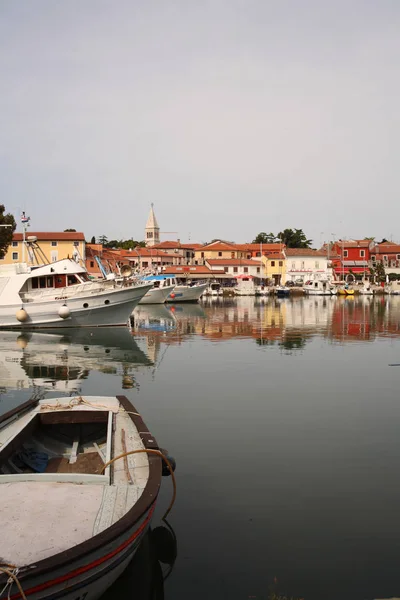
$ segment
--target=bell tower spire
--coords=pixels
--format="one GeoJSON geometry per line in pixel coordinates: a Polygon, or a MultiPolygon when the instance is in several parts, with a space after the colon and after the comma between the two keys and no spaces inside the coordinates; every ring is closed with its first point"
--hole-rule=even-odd
{"type": "Polygon", "coordinates": [[[159,244],[160,240],[160,229],[158,225],[157,220],[155,216],[154,210],[153,208],[155,204],[151,203],[151,207],[145,229],[145,236],[146,246],[153,246],[159,244]]]}

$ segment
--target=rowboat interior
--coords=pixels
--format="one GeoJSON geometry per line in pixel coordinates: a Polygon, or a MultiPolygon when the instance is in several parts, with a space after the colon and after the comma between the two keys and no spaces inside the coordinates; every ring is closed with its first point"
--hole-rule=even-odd
{"type": "Polygon", "coordinates": [[[136,453],[105,467],[112,458],[131,450],[142,450],[153,440],[150,433],[139,431],[128,407],[115,397],[65,397],[42,400],[29,410],[15,414],[0,424],[0,489],[3,519],[0,540],[0,562],[22,567],[62,552],[90,539],[116,523],[138,502],[149,480],[149,458],[146,452],[136,453]],[[143,442],[144,434],[148,438],[143,442]]]}

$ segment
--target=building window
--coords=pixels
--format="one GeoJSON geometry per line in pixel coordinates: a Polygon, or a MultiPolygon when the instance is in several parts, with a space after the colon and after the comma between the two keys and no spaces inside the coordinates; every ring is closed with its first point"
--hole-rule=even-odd
{"type": "Polygon", "coordinates": [[[222,252],[218,252],[218,256],[221,257],[222,257],[222,252]]]}
{"type": "Polygon", "coordinates": [[[18,252],[13,252],[12,255],[12,260],[18,260],[18,252]]]}
{"type": "Polygon", "coordinates": [[[224,272],[227,273],[228,273],[228,267],[224,267],[224,272]]]}
{"type": "Polygon", "coordinates": [[[57,241],[52,241],[51,244],[52,247],[56,247],[57,245],[57,241]]]}
{"type": "Polygon", "coordinates": [[[235,257],[235,252],[231,252],[231,258],[234,259],[235,257]]]}
{"type": "Polygon", "coordinates": [[[259,275],[260,271],[260,267],[257,267],[257,272],[259,275]]]}
{"type": "Polygon", "coordinates": [[[94,261],[90,261],[90,267],[93,268],[94,266],[94,261]]]}
{"type": "Polygon", "coordinates": [[[303,260],[301,263],[301,270],[304,270],[305,268],[305,263],[303,260]]]}
{"type": "Polygon", "coordinates": [[[373,262],[377,261],[376,260],[376,256],[375,255],[371,256],[372,263],[373,262]]]}
{"type": "Polygon", "coordinates": [[[147,232],[146,235],[148,239],[154,238],[153,237],[153,232],[147,232]]]}
{"type": "Polygon", "coordinates": [[[365,250],[360,250],[360,257],[364,258],[365,256],[365,250]]]}
{"type": "Polygon", "coordinates": [[[318,269],[319,269],[319,261],[315,261],[315,268],[318,269]]]}
{"type": "Polygon", "coordinates": [[[271,267],[275,267],[275,261],[271,261],[271,267]]]}
{"type": "Polygon", "coordinates": [[[295,270],[295,262],[292,262],[291,268],[293,269],[291,270],[295,270]]]}
{"type": "Polygon", "coordinates": [[[257,252],[256,255],[256,257],[260,257],[261,256],[261,252],[257,252]]]}
{"type": "Polygon", "coordinates": [[[237,273],[238,271],[238,267],[234,267],[233,270],[234,273],[237,273]]]}
{"type": "Polygon", "coordinates": [[[205,259],[204,258],[204,252],[201,252],[201,258],[205,259]]]}
{"type": "Polygon", "coordinates": [[[248,267],[244,267],[243,271],[245,272],[243,273],[248,273],[248,267]]]}
{"type": "Polygon", "coordinates": [[[247,259],[251,259],[251,254],[248,254],[247,257],[247,259]]]}
{"type": "Polygon", "coordinates": [[[397,254],[397,260],[400,260],[400,254],[397,254]]]}
{"type": "Polygon", "coordinates": [[[16,241],[12,241],[12,247],[18,247],[18,242],[16,241]]]}
{"type": "Polygon", "coordinates": [[[279,261],[279,266],[282,267],[283,265],[283,261],[279,261]]]}
{"type": "Polygon", "coordinates": [[[346,258],[348,257],[348,250],[344,250],[343,253],[343,257],[346,258]]]}
{"type": "Polygon", "coordinates": [[[383,256],[384,262],[387,262],[388,260],[388,256],[386,255],[383,256]]]}

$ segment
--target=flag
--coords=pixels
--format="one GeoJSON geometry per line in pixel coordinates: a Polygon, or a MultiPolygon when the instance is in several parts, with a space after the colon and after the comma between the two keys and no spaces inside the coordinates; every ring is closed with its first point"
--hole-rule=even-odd
{"type": "Polygon", "coordinates": [[[27,217],[25,214],[25,212],[22,212],[21,218],[21,222],[24,223],[29,223],[30,219],[30,217],[27,217]]]}

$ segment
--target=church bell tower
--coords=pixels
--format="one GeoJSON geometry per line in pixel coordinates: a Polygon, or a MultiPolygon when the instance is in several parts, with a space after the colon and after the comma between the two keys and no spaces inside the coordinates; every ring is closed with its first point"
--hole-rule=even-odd
{"type": "Polygon", "coordinates": [[[153,203],[152,203],[148,219],[146,225],[145,232],[145,236],[146,246],[150,247],[159,244],[160,240],[160,231],[155,215],[153,207],[153,203]]]}

